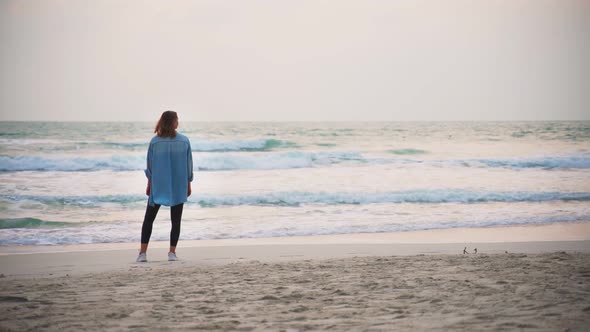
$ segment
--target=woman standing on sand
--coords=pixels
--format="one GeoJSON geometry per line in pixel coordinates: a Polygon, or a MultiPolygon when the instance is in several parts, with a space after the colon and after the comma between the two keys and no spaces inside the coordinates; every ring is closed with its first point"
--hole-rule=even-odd
{"type": "Polygon", "coordinates": [[[168,255],[168,260],[173,261],[177,260],[175,249],[179,238],[183,204],[191,194],[191,183],[193,176],[192,152],[189,139],[185,136],[176,132],[178,125],[178,117],[176,112],[166,111],[161,116],[154,131],[157,135],[152,138],[149,145],[147,156],[147,166],[145,173],[148,179],[146,193],[149,197],[142,228],[141,247],[136,262],[147,262],[147,249],[152,230],[152,226],[161,205],[170,206],[172,227],[170,235],[170,249],[168,255]]]}

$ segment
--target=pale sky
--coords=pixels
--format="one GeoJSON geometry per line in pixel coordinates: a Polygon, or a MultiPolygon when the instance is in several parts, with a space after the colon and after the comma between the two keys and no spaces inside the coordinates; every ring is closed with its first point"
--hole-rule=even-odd
{"type": "Polygon", "coordinates": [[[401,0],[265,1],[103,0],[0,0],[0,120],[107,121],[155,121],[161,112],[169,109],[177,111],[183,121],[309,121],[508,120],[590,120],[590,1],[584,0],[401,0]]]}

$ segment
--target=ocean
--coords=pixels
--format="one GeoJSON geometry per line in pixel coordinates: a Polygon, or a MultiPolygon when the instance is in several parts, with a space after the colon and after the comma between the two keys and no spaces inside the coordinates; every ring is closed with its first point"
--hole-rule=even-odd
{"type": "MultiPolygon", "coordinates": [[[[184,208],[180,240],[274,237],[355,233],[372,233],[467,227],[484,227],[590,221],[590,122],[377,122],[357,123],[335,122],[181,122],[178,131],[188,136],[192,144],[195,175],[192,194],[184,208]]],[[[153,134],[154,122],[0,122],[0,245],[51,245],[100,243],[139,242],[146,204],[144,167],[148,144],[153,134]]],[[[162,207],[154,224],[152,240],[169,240],[169,208],[162,207]]]]}

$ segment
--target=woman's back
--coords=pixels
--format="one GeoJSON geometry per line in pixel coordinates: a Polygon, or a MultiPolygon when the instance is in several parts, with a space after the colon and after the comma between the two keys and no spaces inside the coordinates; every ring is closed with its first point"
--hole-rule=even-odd
{"type": "Polygon", "coordinates": [[[187,184],[193,180],[193,176],[192,153],[189,139],[180,133],[176,133],[175,137],[162,137],[156,136],[152,138],[148,149],[146,175],[151,182],[151,187],[149,201],[150,205],[157,204],[168,206],[173,206],[187,201],[187,184]]]}

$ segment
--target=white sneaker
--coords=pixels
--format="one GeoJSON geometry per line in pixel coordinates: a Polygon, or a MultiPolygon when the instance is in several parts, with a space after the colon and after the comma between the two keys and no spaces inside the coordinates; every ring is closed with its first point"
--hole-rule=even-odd
{"type": "Polygon", "coordinates": [[[147,254],[145,253],[140,253],[137,258],[136,261],[137,262],[147,262],[147,254]]]}
{"type": "Polygon", "coordinates": [[[177,261],[178,258],[177,257],[175,253],[169,252],[168,255],[168,261],[177,261]]]}

